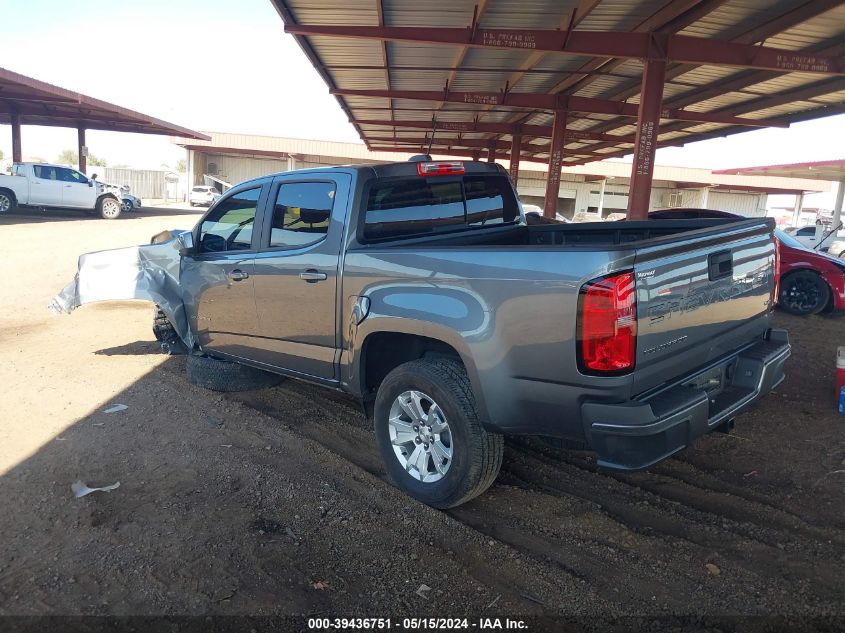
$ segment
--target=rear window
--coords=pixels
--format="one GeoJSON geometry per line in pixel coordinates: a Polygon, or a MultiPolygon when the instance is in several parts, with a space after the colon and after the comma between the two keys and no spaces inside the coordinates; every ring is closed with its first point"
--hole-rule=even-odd
{"type": "Polygon", "coordinates": [[[518,220],[519,212],[509,181],[503,176],[466,176],[454,178],[434,177],[430,178],[394,179],[374,182],[369,191],[363,235],[366,240],[379,240],[422,235],[440,232],[457,230],[473,226],[500,225],[518,220]]]}

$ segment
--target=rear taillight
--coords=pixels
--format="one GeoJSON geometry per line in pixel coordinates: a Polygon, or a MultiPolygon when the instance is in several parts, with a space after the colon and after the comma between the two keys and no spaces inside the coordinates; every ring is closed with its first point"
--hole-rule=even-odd
{"type": "Polygon", "coordinates": [[[465,173],[464,162],[456,161],[444,161],[442,162],[423,162],[417,163],[417,168],[419,176],[461,175],[465,173]]]}
{"type": "Polygon", "coordinates": [[[635,361],[637,327],[635,281],[634,274],[630,272],[607,277],[597,278],[587,283],[581,288],[579,300],[578,335],[578,354],[579,368],[583,373],[604,375],[629,372],[633,369],[635,361]]]}

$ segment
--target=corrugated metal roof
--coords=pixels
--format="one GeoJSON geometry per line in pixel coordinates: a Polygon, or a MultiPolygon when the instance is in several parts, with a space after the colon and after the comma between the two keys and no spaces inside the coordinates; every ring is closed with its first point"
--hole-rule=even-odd
{"type": "Polygon", "coordinates": [[[166,135],[176,134],[197,139],[207,138],[204,134],[134,111],[13,72],[0,67],[0,124],[10,124],[15,116],[22,125],[37,125],[78,127],[83,129],[100,130],[166,135]]]}
{"type": "MultiPolygon", "coordinates": [[[[425,0],[272,0],[286,23],[306,25],[351,25],[472,29],[474,19],[478,28],[565,30],[571,22],[577,31],[659,32],[831,55],[845,56],[845,1],[819,0],[594,0],[425,0]],[[590,8],[587,14],[572,13],[580,7],[590,8]]],[[[638,104],[642,61],[634,59],[616,60],[512,48],[490,48],[342,37],[297,35],[297,39],[332,88],[361,90],[487,92],[565,94],[638,104]]],[[[787,73],[716,66],[669,63],[664,91],[664,106],[696,112],[792,122],[845,112],[845,78],[819,83],[826,78],[819,74],[787,73]]],[[[549,110],[529,110],[498,105],[359,96],[337,96],[351,120],[438,121],[552,125],[553,117],[549,110]]],[[[680,144],[751,129],[725,123],[663,121],[657,142],[680,144]]],[[[574,112],[569,114],[568,129],[630,137],[635,131],[634,118],[574,112]]],[[[390,137],[425,138],[427,131],[357,124],[363,140],[390,137]]],[[[567,148],[617,155],[631,152],[633,143],[603,140],[567,144],[567,148]]],[[[509,132],[462,134],[465,139],[509,140],[509,132]]],[[[440,131],[435,137],[457,148],[457,136],[440,131]]],[[[565,162],[584,162],[585,158],[564,158],[565,162]]],[[[537,140],[538,147],[548,145],[548,140],[537,140]]]]}

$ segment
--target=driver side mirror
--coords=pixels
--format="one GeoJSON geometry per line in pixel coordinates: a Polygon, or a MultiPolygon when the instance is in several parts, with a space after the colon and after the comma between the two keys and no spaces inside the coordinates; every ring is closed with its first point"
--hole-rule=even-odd
{"type": "Polygon", "coordinates": [[[180,246],[179,250],[180,256],[188,256],[193,255],[195,250],[193,236],[192,232],[184,232],[179,237],[180,246]]]}
{"type": "Polygon", "coordinates": [[[93,181],[89,180],[88,182],[88,186],[91,187],[93,187],[94,186],[93,181]]]}

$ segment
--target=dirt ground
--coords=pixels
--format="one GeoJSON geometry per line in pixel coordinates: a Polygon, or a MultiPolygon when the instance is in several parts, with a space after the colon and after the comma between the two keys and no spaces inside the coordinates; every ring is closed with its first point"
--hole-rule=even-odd
{"type": "Polygon", "coordinates": [[[836,346],[845,343],[845,319],[776,317],[776,324],[789,330],[794,347],[785,385],[740,419],[733,435],[714,434],[648,472],[621,476],[597,472],[591,453],[554,450],[534,440],[508,440],[501,476],[488,493],[458,509],[443,513],[416,503],[388,485],[372,442],[370,425],[353,402],[340,395],[290,381],[272,389],[223,396],[198,389],[185,380],[182,358],[161,356],[151,334],[151,307],[141,302],[87,306],[68,316],[53,316],[45,309],[50,298],[72,277],[79,253],[145,242],[161,229],[191,227],[197,212],[146,209],[119,221],[94,220],[71,213],[13,215],[0,218],[7,274],[0,288],[0,478],[0,615],[69,614],[214,614],[360,616],[559,616],[609,618],[618,616],[785,615],[807,624],[815,616],[845,616],[845,418],[835,410],[833,379],[836,346]],[[70,487],[77,479],[96,487],[120,481],[119,489],[75,500],[70,487]],[[114,402],[129,406],[124,412],[103,413],[114,402]]]}

